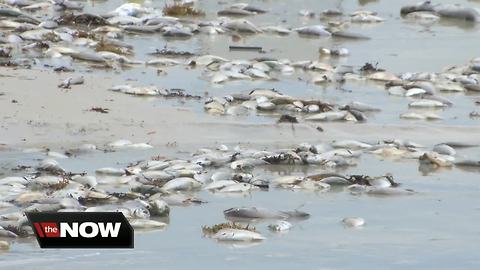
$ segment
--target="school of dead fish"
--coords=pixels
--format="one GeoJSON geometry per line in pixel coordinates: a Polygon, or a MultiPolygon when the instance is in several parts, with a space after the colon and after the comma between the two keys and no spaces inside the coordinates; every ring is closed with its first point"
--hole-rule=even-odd
{"type": "MultiPolygon", "coordinates": [[[[0,6],[0,61],[3,66],[28,67],[35,64],[35,59],[52,59],[52,68],[57,71],[73,71],[76,63],[99,68],[150,67],[166,69],[175,66],[202,70],[202,77],[214,84],[225,84],[234,80],[276,80],[302,73],[305,81],[314,84],[339,83],[350,80],[370,80],[384,84],[387,94],[411,99],[406,112],[399,116],[404,119],[425,120],[441,120],[441,116],[427,109],[452,107],[453,103],[440,94],[447,92],[480,92],[480,57],[460,66],[452,66],[439,73],[428,72],[395,74],[369,65],[359,68],[345,65],[335,66],[321,60],[296,61],[263,57],[252,59],[228,59],[210,54],[198,55],[188,52],[162,51],[152,52],[152,58],[140,60],[134,58],[134,47],[122,40],[125,35],[161,35],[168,38],[188,39],[196,35],[249,35],[272,34],[282,36],[297,33],[300,37],[362,40],[373,38],[347,30],[350,24],[380,24],[386,19],[371,11],[363,10],[345,14],[339,10],[326,10],[318,14],[308,10],[298,11],[299,16],[320,18],[321,23],[295,28],[284,25],[254,25],[247,17],[265,13],[269,10],[240,2],[218,11],[216,20],[206,20],[201,17],[173,17],[162,14],[162,10],[128,2],[105,14],[83,13],[83,2],[64,0],[41,1],[19,0],[5,0],[0,6]]],[[[480,161],[457,156],[455,148],[470,146],[448,142],[429,147],[409,141],[387,140],[373,143],[348,140],[315,144],[303,143],[287,149],[260,150],[235,146],[220,145],[216,148],[199,149],[187,159],[154,158],[133,163],[126,167],[112,167],[98,168],[94,175],[64,171],[61,160],[100,150],[94,144],[86,144],[62,153],[41,149],[45,156],[35,168],[26,168],[23,176],[11,176],[0,179],[0,207],[9,213],[0,215],[0,238],[28,237],[34,234],[23,212],[34,211],[121,211],[136,229],[165,229],[168,225],[168,217],[172,206],[185,206],[205,203],[197,194],[203,190],[216,194],[246,194],[275,188],[304,191],[327,192],[332,189],[341,189],[355,196],[405,196],[417,193],[395,181],[393,175],[343,175],[335,172],[336,168],[354,166],[362,155],[372,155],[380,158],[417,159],[420,167],[430,170],[442,167],[479,167],[480,161]],[[319,173],[307,175],[267,176],[258,172],[259,167],[280,165],[313,166],[319,173]]],[[[326,101],[288,96],[275,89],[255,89],[240,93],[231,93],[222,97],[206,97],[204,108],[207,113],[218,115],[240,115],[255,112],[294,115],[305,121],[332,121],[365,122],[370,114],[379,113],[381,108],[355,101],[345,104],[332,104],[326,101]]],[[[263,221],[270,223],[265,228],[275,232],[287,232],[298,222],[308,218],[309,214],[299,210],[276,210],[238,206],[224,210],[227,223],[204,227],[205,235],[221,242],[256,242],[267,238],[247,223],[263,221]]],[[[426,1],[418,4],[404,6],[400,12],[403,19],[432,24],[444,18],[480,22],[480,14],[477,9],[458,5],[438,4],[426,1]]],[[[174,97],[202,99],[181,89],[163,89],[154,85],[113,85],[109,90],[132,95],[174,97]]],[[[104,150],[115,151],[153,148],[150,144],[119,140],[104,146],[104,150]]],[[[344,57],[350,55],[347,47],[319,48],[319,54],[324,57],[344,57]]],[[[366,222],[362,217],[347,217],[339,220],[345,227],[362,227],[366,222]]],[[[72,76],[59,83],[58,87],[67,89],[84,82],[84,76],[72,76]]],[[[8,249],[10,244],[2,239],[0,249],[8,249]]]]}
{"type": "MultiPolygon", "coordinates": [[[[62,153],[43,149],[25,149],[25,153],[40,153],[45,156],[35,167],[23,169],[24,176],[11,176],[0,179],[1,209],[8,213],[0,215],[0,236],[8,238],[27,237],[34,234],[24,214],[29,211],[117,211],[123,213],[134,228],[141,230],[167,228],[171,207],[207,203],[197,196],[202,190],[220,196],[243,196],[256,192],[265,192],[272,188],[308,192],[328,192],[332,189],[347,192],[355,196],[403,196],[414,195],[418,192],[405,187],[390,174],[369,176],[365,174],[345,175],[337,173],[336,169],[355,166],[362,155],[371,155],[380,159],[389,158],[393,160],[416,159],[420,167],[429,170],[445,167],[480,167],[480,161],[457,156],[455,147],[468,147],[468,145],[453,143],[438,144],[430,148],[411,141],[385,140],[373,144],[352,140],[337,141],[315,144],[303,143],[290,148],[265,150],[235,146],[220,145],[215,148],[200,148],[187,159],[171,159],[156,156],[151,159],[134,162],[125,167],[104,167],[96,169],[95,174],[90,174],[66,171],[61,164],[63,160],[99,151],[121,151],[125,149],[143,150],[153,148],[147,143],[136,143],[126,140],[118,140],[97,149],[95,145],[85,144],[62,153]],[[276,176],[258,172],[267,166],[311,166],[317,173],[276,176]]],[[[212,229],[207,236],[220,241],[260,241],[266,239],[260,232],[235,224],[262,222],[269,222],[268,229],[275,232],[285,232],[291,229],[295,223],[309,218],[309,214],[299,210],[273,210],[261,208],[240,206],[224,210],[225,219],[231,222],[216,230],[212,229]]],[[[347,227],[362,227],[365,222],[361,217],[347,217],[341,221],[347,227]]]]}

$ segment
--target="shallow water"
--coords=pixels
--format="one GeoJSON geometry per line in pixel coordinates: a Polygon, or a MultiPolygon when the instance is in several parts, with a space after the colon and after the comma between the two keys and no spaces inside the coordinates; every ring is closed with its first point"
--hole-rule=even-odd
{"type": "MultiPolygon", "coordinates": [[[[172,206],[169,225],[165,231],[136,232],[134,250],[39,250],[33,239],[21,239],[12,245],[12,250],[0,257],[0,267],[7,269],[14,267],[20,269],[47,269],[65,267],[76,269],[105,267],[123,269],[151,269],[153,264],[163,269],[207,268],[262,269],[266,267],[288,269],[294,266],[315,269],[385,268],[402,269],[406,267],[447,269],[454,268],[458,269],[477,268],[480,262],[476,252],[480,238],[480,232],[475,224],[478,220],[480,212],[478,194],[478,171],[464,171],[457,168],[424,173],[420,171],[416,160],[382,160],[370,155],[364,155],[359,161],[357,166],[341,171],[347,174],[359,174],[380,175],[390,172],[403,187],[418,191],[415,195],[385,197],[366,195],[353,195],[342,189],[334,189],[328,192],[290,191],[271,187],[269,191],[257,191],[241,196],[221,196],[203,191],[195,195],[209,203],[186,207],[172,206]],[[271,233],[267,229],[268,222],[253,225],[269,239],[254,246],[235,246],[219,244],[210,239],[202,237],[201,226],[224,222],[222,210],[238,206],[254,206],[280,210],[292,210],[299,207],[312,215],[308,220],[295,222],[293,230],[284,234],[271,233]],[[365,218],[367,224],[361,229],[344,228],[340,221],[346,216],[359,216],[365,218]]],[[[167,153],[166,149],[153,149],[146,151],[123,151],[112,153],[99,153],[61,161],[67,170],[92,172],[96,168],[104,166],[125,166],[131,161],[147,158],[158,152],[167,153]]],[[[272,165],[255,171],[256,175],[309,174],[323,172],[317,166],[300,166],[272,165]]],[[[3,153],[3,167],[14,159],[23,164],[34,164],[39,155],[12,153],[3,153]]],[[[464,153],[470,156],[477,154],[479,149],[472,148],[464,153]]],[[[169,153],[184,158],[182,153],[169,153]]]]}
{"type": "MultiPolygon", "coordinates": [[[[320,20],[318,14],[325,9],[337,8],[348,14],[357,10],[367,10],[376,11],[385,21],[381,23],[351,24],[348,30],[370,36],[371,40],[349,41],[327,38],[305,38],[293,33],[287,36],[281,36],[269,34],[244,35],[241,41],[234,43],[229,35],[213,35],[198,34],[188,39],[166,38],[158,34],[126,34],[124,41],[134,46],[135,59],[148,60],[154,58],[148,54],[164,47],[201,54],[211,54],[231,59],[249,59],[266,56],[280,59],[301,60],[319,60],[318,48],[346,47],[350,52],[350,56],[337,58],[319,58],[323,61],[335,65],[351,65],[358,69],[366,63],[378,63],[378,67],[397,74],[408,72],[439,72],[454,65],[461,65],[478,56],[480,24],[476,24],[457,20],[443,19],[429,26],[400,17],[400,7],[416,1],[391,0],[387,1],[369,1],[362,3],[355,1],[328,1],[300,0],[276,2],[272,1],[244,1],[269,10],[269,13],[252,16],[245,18],[260,26],[273,25],[282,25],[294,28],[300,26],[326,23],[320,20]],[[262,46],[267,53],[232,51],[227,50],[229,45],[262,46]],[[302,9],[312,10],[318,15],[314,18],[301,17],[297,12],[302,9]]],[[[191,69],[183,67],[161,67],[168,75],[157,75],[157,68],[141,66],[115,72],[93,69],[94,74],[113,78],[119,84],[130,83],[134,85],[155,85],[162,88],[185,88],[189,93],[204,96],[222,96],[258,88],[274,88],[283,93],[297,97],[316,98],[335,104],[345,104],[351,101],[358,101],[382,108],[382,112],[369,115],[369,122],[381,124],[413,123],[417,121],[400,119],[399,114],[412,111],[426,111],[409,109],[408,104],[413,98],[389,96],[382,83],[348,81],[343,85],[328,84],[316,85],[309,82],[311,76],[306,72],[297,72],[289,76],[278,75],[278,81],[231,81],[221,85],[214,85],[209,82],[202,67],[191,69]]],[[[480,94],[476,92],[460,93],[441,92],[440,95],[452,101],[454,107],[432,110],[443,118],[439,123],[451,125],[478,125],[478,118],[470,118],[469,113],[479,108],[474,105],[480,94]]],[[[87,1],[85,11],[103,14],[114,9],[126,1],[87,1]]],[[[216,11],[229,6],[230,1],[222,1],[220,5],[215,1],[198,2],[198,8],[206,11],[205,21],[216,19],[216,11]]],[[[186,101],[188,107],[192,107],[203,117],[202,101],[186,101]]],[[[249,117],[248,121],[273,123],[278,117],[249,117]]],[[[172,103],[160,98],[153,102],[153,106],[171,106],[172,103]]],[[[480,8],[480,3],[473,1],[457,1],[457,3],[480,8]]],[[[160,8],[165,4],[161,1],[146,2],[148,6],[160,8]]],[[[75,63],[76,71],[93,71],[89,68],[75,63]]],[[[432,123],[424,121],[417,122],[428,125],[432,123]]],[[[434,3],[450,3],[447,0],[434,3]]],[[[40,64],[49,60],[40,59],[40,64]]]]}
{"type": "MultiPolygon", "coordinates": [[[[480,264],[478,254],[480,234],[477,224],[480,218],[478,170],[464,170],[457,168],[429,171],[420,170],[417,160],[380,160],[370,155],[363,155],[357,166],[346,169],[341,173],[377,175],[392,173],[402,186],[417,191],[416,195],[384,197],[362,195],[356,196],[342,190],[319,193],[280,190],[272,187],[268,192],[257,191],[243,197],[223,197],[203,191],[195,194],[209,203],[184,207],[172,207],[169,225],[165,231],[136,232],[134,250],[41,250],[33,239],[22,239],[14,242],[10,251],[0,256],[0,269],[80,269],[105,267],[123,269],[185,269],[190,268],[207,269],[290,269],[294,267],[309,269],[396,269],[414,268],[431,269],[476,269],[480,264]],[[269,239],[262,243],[249,247],[235,247],[219,244],[202,236],[201,226],[224,222],[223,210],[238,206],[259,206],[277,210],[291,210],[298,207],[311,214],[311,218],[294,224],[294,228],[286,234],[275,234],[267,231],[267,222],[254,225],[269,239]],[[359,229],[350,229],[342,227],[341,220],[348,216],[359,216],[366,219],[366,227],[359,229]]],[[[147,54],[166,45],[170,48],[217,55],[232,59],[248,59],[260,56],[269,56],[294,60],[317,60],[319,47],[343,46],[350,50],[351,56],[332,60],[334,65],[343,64],[358,67],[370,61],[391,72],[439,71],[448,66],[465,63],[479,55],[480,42],[479,33],[480,26],[462,22],[442,20],[428,27],[399,18],[400,6],[414,1],[391,0],[369,1],[326,1],[304,0],[279,1],[267,0],[262,1],[246,1],[267,9],[269,13],[247,18],[258,25],[280,24],[294,27],[304,25],[321,23],[318,18],[309,19],[298,16],[299,9],[309,9],[317,13],[328,8],[339,8],[347,13],[360,9],[376,10],[386,21],[379,24],[359,26],[352,25],[350,30],[370,36],[372,40],[339,42],[328,39],[309,39],[299,37],[294,33],[286,37],[262,34],[244,37],[239,44],[261,46],[266,50],[266,54],[247,52],[228,52],[228,45],[233,44],[228,35],[209,36],[198,34],[188,40],[166,39],[159,34],[126,36],[125,41],[135,46],[135,59],[146,60],[150,58],[147,54]]],[[[477,126],[479,120],[467,117],[476,108],[473,101],[479,98],[478,94],[441,94],[455,103],[453,107],[435,110],[445,119],[437,122],[411,121],[399,120],[399,114],[408,111],[409,98],[389,96],[382,85],[370,82],[349,82],[340,88],[333,85],[320,86],[308,83],[308,74],[302,73],[279,77],[280,81],[235,81],[220,85],[212,85],[205,79],[201,68],[189,70],[183,67],[166,68],[167,76],[158,75],[155,68],[139,67],[117,71],[91,70],[87,66],[76,63],[75,68],[93,81],[95,76],[108,77],[121,84],[129,80],[131,84],[146,85],[153,84],[165,88],[183,88],[192,94],[221,96],[262,87],[275,88],[288,95],[321,99],[338,104],[359,101],[382,108],[381,112],[369,115],[369,123],[382,124],[414,123],[419,127],[439,124],[477,126]]],[[[83,171],[91,173],[97,168],[108,166],[118,167],[159,154],[170,157],[188,157],[188,153],[205,145],[200,141],[193,145],[177,148],[159,147],[145,151],[121,151],[113,153],[97,153],[59,161],[67,170],[77,172],[83,171]]],[[[273,123],[278,118],[266,115],[239,117],[205,116],[202,101],[155,98],[144,98],[145,106],[194,108],[199,117],[221,118],[233,122],[273,123]]],[[[15,174],[9,169],[18,165],[35,165],[42,156],[15,151],[0,151],[1,176],[15,174]]],[[[321,172],[318,167],[292,168],[288,166],[271,166],[257,171],[268,175],[321,172]]],[[[125,1],[118,0],[85,1],[86,12],[103,13],[112,10],[125,1]]],[[[233,2],[200,1],[198,7],[207,11],[207,19],[213,19],[219,9],[233,2]]],[[[480,159],[479,148],[460,149],[458,154],[480,159]]],[[[480,7],[479,1],[456,1],[474,7],[480,7]]],[[[153,6],[162,7],[165,1],[153,1],[153,6]]],[[[371,133],[371,142],[383,139],[371,133]]],[[[442,4],[450,1],[435,1],[442,4]]]]}

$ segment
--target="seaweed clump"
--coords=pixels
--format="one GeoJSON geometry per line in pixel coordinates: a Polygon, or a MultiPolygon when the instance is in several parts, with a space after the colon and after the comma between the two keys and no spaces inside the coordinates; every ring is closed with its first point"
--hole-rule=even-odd
{"type": "Polygon", "coordinates": [[[63,180],[59,181],[59,182],[54,184],[50,184],[48,187],[53,190],[60,190],[64,188],[69,184],[69,180],[64,178],[63,180]]]}
{"type": "Polygon", "coordinates": [[[246,230],[254,232],[256,232],[256,231],[255,227],[252,227],[248,225],[244,226],[234,223],[227,223],[229,222],[225,223],[216,224],[210,227],[208,226],[202,226],[202,230],[203,234],[207,236],[216,234],[219,231],[223,229],[233,229],[246,230]]]}
{"type": "Polygon", "coordinates": [[[163,9],[163,14],[169,16],[176,16],[174,17],[181,16],[204,16],[205,14],[203,11],[196,9],[192,6],[188,4],[184,4],[176,2],[175,2],[171,5],[166,5],[163,9]]]}
{"type": "Polygon", "coordinates": [[[376,72],[385,71],[384,69],[378,68],[378,62],[374,64],[368,62],[364,64],[360,69],[361,72],[376,72]]]}

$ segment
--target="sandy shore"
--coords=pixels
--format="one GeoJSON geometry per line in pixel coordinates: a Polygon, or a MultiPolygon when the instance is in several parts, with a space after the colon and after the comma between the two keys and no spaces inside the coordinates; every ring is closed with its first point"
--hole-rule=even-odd
{"type": "Polygon", "coordinates": [[[84,74],[85,81],[84,85],[75,85],[70,89],[63,89],[56,87],[60,82],[73,74],[60,74],[50,71],[26,70],[16,70],[8,68],[0,68],[0,108],[1,114],[0,141],[12,148],[41,146],[56,147],[67,147],[87,142],[101,145],[117,139],[128,139],[135,142],[148,142],[158,147],[175,142],[179,145],[207,145],[217,143],[248,143],[269,144],[310,141],[327,141],[343,139],[355,139],[369,142],[390,138],[407,139],[426,144],[430,144],[449,141],[460,141],[464,143],[480,143],[480,138],[473,134],[480,134],[480,127],[468,126],[460,126],[452,127],[430,123],[406,125],[386,125],[337,123],[277,124],[251,123],[246,120],[212,116],[194,111],[187,103],[199,101],[186,101],[185,107],[158,106],[158,102],[150,102],[158,98],[139,98],[106,90],[111,86],[119,83],[108,77],[103,77],[93,74],[84,74]],[[93,107],[109,108],[109,113],[103,113],[88,111],[93,107]],[[321,126],[324,131],[319,133],[316,126],[321,126]]]}

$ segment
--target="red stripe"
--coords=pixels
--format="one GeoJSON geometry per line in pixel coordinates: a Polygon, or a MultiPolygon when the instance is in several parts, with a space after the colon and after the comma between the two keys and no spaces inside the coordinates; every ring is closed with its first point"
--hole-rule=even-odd
{"type": "Polygon", "coordinates": [[[39,224],[40,223],[34,223],[35,229],[36,227],[37,232],[41,238],[44,238],[44,235],[42,230],[39,224]]]}

